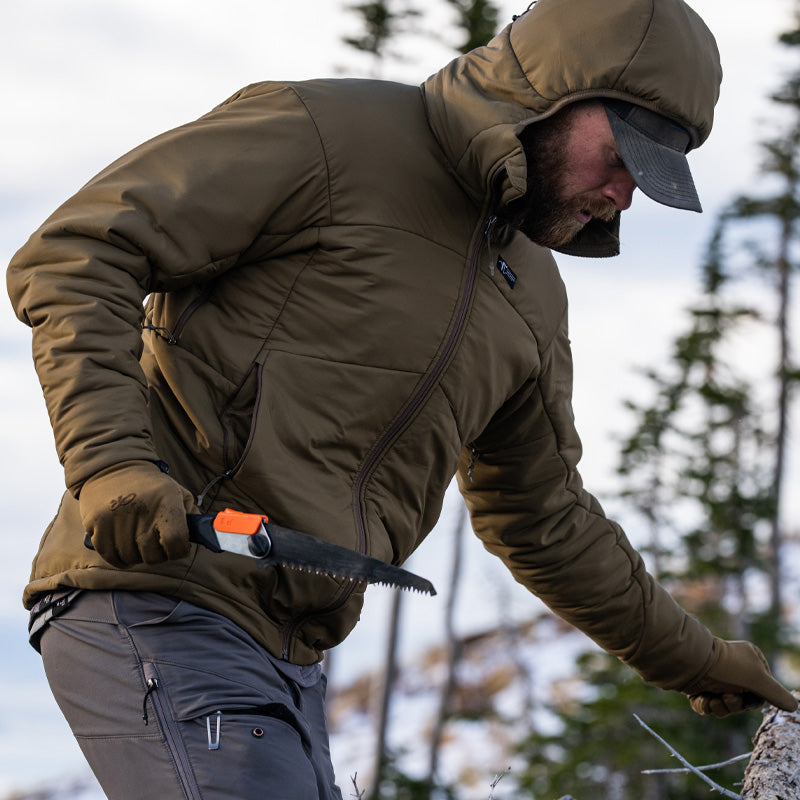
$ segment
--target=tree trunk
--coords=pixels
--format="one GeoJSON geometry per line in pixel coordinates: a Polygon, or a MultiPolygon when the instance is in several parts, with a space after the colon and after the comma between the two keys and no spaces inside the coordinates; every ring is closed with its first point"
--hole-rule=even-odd
{"type": "Polygon", "coordinates": [[[456,671],[461,653],[460,643],[455,627],[455,614],[462,569],[463,534],[467,523],[467,508],[462,502],[453,533],[453,557],[451,569],[449,593],[445,611],[446,673],[439,700],[439,707],[431,737],[427,783],[434,785],[439,764],[440,748],[449,711],[452,695],[456,682],[456,671]]]}
{"type": "Polygon", "coordinates": [[[377,724],[373,776],[373,787],[370,796],[370,800],[376,800],[380,795],[380,785],[387,762],[387,744],[391,698],[394,689],[397,670],[397,648],[399,635],[401,610],[403,596],[400,589],[396,588],[393,592],[389,615],[389,631],[387,635],[384,675],[384,680],[381,693],[377,724]]]}
{"type": "Polygon", "coordinates": [[[743,790],[741,796],[742,800],[800,800],[800,710],[791,713],[770,708],[754,738],[754,750],[744,774],[743,790]]]}
{"type": "MultiPolygon", "coordinates": [[[[793,236],[794,221],[784,220],[780,240],[780,251],[776,262],[778,309],[776,324],[779,342],[779,361],[777,370],[778,392],[778,427],[776,435],[775,460],[773,471],[773,494],[775,505],[770,541],[771,555],[771,610],[773,618],[779,627],[783,621],[783,610],[781,572],[781,552],[783,544],[782,525],[782,506],[783,482],[789,433],[788,423],[791,387],[790,371],[791,365],[789,318],[789,310],[791,303],[791,265],[788,255],[793,236]]],[[[769,662],[774,663],[775,652],[767,653],[769,662]]]]}

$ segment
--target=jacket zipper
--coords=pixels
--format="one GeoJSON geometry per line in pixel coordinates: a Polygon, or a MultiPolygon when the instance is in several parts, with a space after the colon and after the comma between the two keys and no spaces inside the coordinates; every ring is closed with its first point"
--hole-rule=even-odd
{"type": "Polygon", "coordinates": [[[171,330],[165,327],[152,325],[151,323],[145,323],[141,326],[143,330],[151,330],[166,339],[167,343],[172,345],[177,344],[179,337],[188,321],[197,308],[205,302],[212,293],[211,287],[206,286],[201,292],[184,310],[180,315],[173,329],[171,330]]]}
{"type": "MultiPolygon", "coordinates": [[[[495,217],[489,215],[494,193],[486,201],[481,217],[480,234],[472,247],[466,281],[461,295],[454,323],[439,356],[420,387],[401,411],[389,428],[373,447],[360,468],[353,485],[354,508],[358,509],[356,520],[358,535],[358,553],[366,554],[367,544],[365,512],[362,495],[372,472],[396,437],[400,434],[428,398],[449,363],[463,330],[473,295],[479,268],[479,260],[484,241],[490,236],[495,217]]],[[[282,641],[282,658],[288,661],[291,638],[298,627],[309,617],[332,613],[340,609],[348,601],[355,589],[356,581],[351,580],[336,600],[323,609],[297,617],[286,624],[282,641]]]]}

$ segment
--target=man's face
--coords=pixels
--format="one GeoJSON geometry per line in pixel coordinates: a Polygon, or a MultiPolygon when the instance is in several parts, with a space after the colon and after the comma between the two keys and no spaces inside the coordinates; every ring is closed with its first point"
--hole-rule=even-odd
{"type": "Polygon", "coordinates": [[[528,192],[513,208],[513,222],[536,243],[546,247],[559,247],[571,241],[592,218],[611,222],[616,212],[629,208],[635,185],[620,156],[603,107],[600,102],[582,102],[566,108],[549,119],[531,125],[526,138],[525,149],[528,165],[528,192]]]}

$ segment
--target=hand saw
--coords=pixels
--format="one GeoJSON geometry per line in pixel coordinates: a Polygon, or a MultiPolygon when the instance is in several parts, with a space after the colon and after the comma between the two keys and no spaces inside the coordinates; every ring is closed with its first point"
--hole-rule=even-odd
{"type": "Polygon", "coordinates": [[[191,542],[205,546],[215,552],[228,552],[253,558],[260,567],[277,566],[339,578],[382,584],[434,595],[436,591],[430,581],[393,565],[303,533],[271,523],[265,515],[246,513],[227,509],[214,515],[187,515],[191,542]]]}

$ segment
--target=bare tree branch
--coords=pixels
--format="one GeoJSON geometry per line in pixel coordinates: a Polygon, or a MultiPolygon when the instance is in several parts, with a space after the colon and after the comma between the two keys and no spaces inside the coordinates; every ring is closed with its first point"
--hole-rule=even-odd
{"type": "Polygon", "coordinates": [[[494,790],[504,776],[510,772],[511,768],[510,765],[505,771],[496,775],[493,781],[490,786],[490,792],[488,800],[493,800],[494,796],[494,790]]]}
{"type": "MultiPolygon", "coordinates": [[[[750,758],[752,754],[752,751],[731,758],[725,761],[697,767],[695,769],[702,772],[724,767],[750,758]]],[[[641,770],[641,774],[654,774],[677,773],[688,773],[692,771],[691,769],[685,767],[681,768],[641,770]]]]}
{"type": "Polygon", "coordinates": [[[740,796],[715,783],[702,772],[691,764],[661,737],[642,721],[638,715],[634,714],[635,720],[656,739],[664,745],[671,753],[675,757],[691,772],[695,774],[711,787],[712,791],[716,791],[729,798],[734,798],[734,800],[741,800],[740,796]]]}
{"type": "Polygon", "coordinates": [[[365,790],[359,790],[357,782],[357,772],[351,776],[351,780],[354,788],[355,794],[350,795],[356,799],[354,800],[362,800],[365,796],[365,790]]]}

